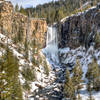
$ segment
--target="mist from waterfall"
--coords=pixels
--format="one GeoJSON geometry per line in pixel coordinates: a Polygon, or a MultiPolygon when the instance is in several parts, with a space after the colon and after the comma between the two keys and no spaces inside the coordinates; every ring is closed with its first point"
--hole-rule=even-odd
{"type": "Polygon", "coordinates": [[[53,62],[58,63],[59,63],[58,54],[58,40],[57,31],[56,27],[52,26],[50,27],[48,27],[47,33],[46,44],[45,53],[46,51],[46,56],[52,60],[53,62]]]}

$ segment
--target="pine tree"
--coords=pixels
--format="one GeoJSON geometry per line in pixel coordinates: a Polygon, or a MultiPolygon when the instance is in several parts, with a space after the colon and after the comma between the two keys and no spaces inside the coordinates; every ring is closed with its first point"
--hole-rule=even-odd
{"type": "Polygon", "coordinates": [[[100,89],[100,69],[98,64],[96,60],[94,60],[94,66],[93,70],[94,68],[93,73],[94,78],[93,83],[93,88],[97,91],[99,91],[100,89]]]}
{"type": "Polygon", "coordinates": [[[93,86],[93,89],[98,90],[100,90],[100,84],[99,86],[100,82],[100,69],[98,65],[96,60],[94,58],[91,64],[89,64],[88,69],[86,76],[87,80],[88,78],[88,83],[89,83],[92,88],[93,86]]]}
{"type": "Polygon", "coordinates": [[[21,6],[19,12],[25,15],[27,15],[27,14],[24,8],[21,6]]]}
{"type": "Polygon", "coordinates": [[[3,72],[2,63],[0,63],[0,100],[3,100],[5,95],[6,97],[8,95],[8,91],[5,93],[2,92],[7,89],[4,87],[6,86],[4,80],[6,80],[6,74],[7,73],[3,72]],[[4,96],[3,97],[3,95],[4,95],[4,96]]]}
{"type": "Polygon", "coordinates": [[[19,27],[19,30],[17,34],[18,34],[18,42],[22,42],[23,40],[23,36],[24,30],[21,24],[19,27]]]}
{"type": "Polygon", "coordinates": [[[68,69],[67,68],[66,75],[66,80],[64,88],[64,93],[66,97],[72,99],[70,100],[75,100],[75,91],[74,86],[72,80],[70,76],[70,73],[68,69]]]}
{"type": "Polygon", "coordinates": [[[16,4],[15,9],[16,13],[17,12],[19,11],[19,7],[18,4],[16,4]]]}
{"type": "Polygon", "coordinates": [[[44,69],[47,76],[49,75],[49,69],[46,61],[44,61],[44,69]]]}
{"type": "Polygon", "coordinates": [[[83,74],[82,69],[80,65],[78,59],[76,62],[75,68],[74,66],[73,73],[72,80],[75,87],[75,89],[79,95],[79,90],[80,90],[82,86],[81,87],[82,78],[83,74]]]}
{"type": "Polygon", "coordinates": [[[3,71],[5,75],[4,79],[2,76],[1,79],[6,81],[3,82],[5,82],[2,86],[3,91],[6,91],[4,92],[1,91],[0,93],[3,92],[1,93],[5,93],[3,97],[4,98],[0,100],[6,100],[4,99],[11,100],[23,100],[22,97],[21,85],[20,85],[18,77],[19,68],[18,61],[16,57],[15,58],[13,54],[8,48],[6,52],[6,54],[1,58],[3,59],[2,62],[1,66],[3,71]]]}
{"type": "Polygon", "coordinates": [[[15,36],[13,40],[15,45],[16,44],[18,43],[18,39],[15,33],[15,36]]]}
{"type": "Polygon", "coordinates": [[[6,72],[7,66],[5,66],[6,60],[5,62],[4,56],[1,57],[0,68],[0,100],[3,100],[9,97],[10,97],[11,92],[11,88],[12,84],[7,82],[10,80],[9,79],[9,77],[8,77],[6,72]],[[6,83],[6,84],[5,85],[5,83],[6,83]],[[8,88],[8,89],[7,90],[7,88],[8,88]]]}
{"type": "Polygon", "coordinates": [[[30,81],[34,81],[35,79],[35,74],[34,69],[29,68],[28,64],[27,66],[26,64],[24,69],[23,67],[23,71],[21,73],[22,75],[25,79],[26,80],[30,82],[30,81]]]}
{"type": "Polygon", "coordinates": [[[89,98],[86,100],[95,100],[92,96],[92,92],[91,83],[90,82],[87,84],[89,93],[89,98]]]}
{"type": "Polygon", "coordinates": [[[23,88],[24,88],[26,93],[25,94],[25,98],[29,99],[28,98],[28,93],[30,93],[30,88],[31,90],[30,83],[31,82],[25,81],[25,84],[24,82],[23,88]]]}
{"type": "Polygon", "coordinates": [[[36,33],[38,29],[38,23],[36,23],[36,28],[33,32],[33,39],[31,43],[32,45],[32,54],[33,52],[32,59],[32,63],[36,66],[40,65],[39,64],[39,60],[41,59],[38,54],[39,50],[40,50],[40,46],[36,36],[36,33]],[[36,59],[35,57],[36,56],[40,59],[36,59]]]}
{"type": "Polygon", "coordinates": [[[70,73],[68,69],[66,71],[66,81],[69,81],[70,77],[70,73]]]}
{"type": "Polygon", "coordinates": [[[27,81],[26,80],[23,86],[23,87],[26,91],[30,91],[31,87],[29,86],[29,82],[27,81]]]}
{"type": "Polygon", "coordinates": [[[29,50],[28,43],[27,37],[26,35],[25,44],[24,42],[25,53],[25,57],[28,61],[29,54],[28,56],[28,48],[29,50]]]}

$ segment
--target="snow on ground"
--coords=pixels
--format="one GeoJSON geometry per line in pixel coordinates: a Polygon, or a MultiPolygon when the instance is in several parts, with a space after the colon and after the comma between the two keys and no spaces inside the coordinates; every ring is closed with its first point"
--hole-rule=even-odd
{"type": "MultiPolygon", "coordinates": [[[[75,65],[76,61],[77,57],[78,58],[82,67],[84,73],[83,78],[84,79],[85,79],[85,75],[87,71],[87,68],[88,64],[92,62],[92,59],[94,55],[100,67],[100,49],[94,50],[95,49],[91,46],[87,52],[86,51],[84,47],[80,47],[74,50],[69,48],[58,49],[60,50],[58,52],[61,59],[61,62],[65,64],[71,64],[71,66],[75,65]]],[[[49,76],[47,77],[44,70],[44,68],[41,64],[39,67],[35,67],[35,72],[37,75],[37,80],[33,82],[32,81],[30,85],[31,87],[31,92],[33,92],[39,88],[35,85],[37,84],[43,87],[50,86],[50,83],[54,81],[52,80],[55,80],[56,76],[55,77],[55,72],[53,70],[55,65],[56,70],[60,71],[60,67],[51,60],[50,57],[47,57],[46,60],[49,66],[52,67],[51,71],[49,72],[49,76]]],[[[17,48],[16,45],[12,44],[12,40],[8,39],[2,34],[0,34],[0,43],[5,43],[3,44],[7,43],[7,39],[9,45],[8,45],[13,52],[15,56],[19,59],[20,70],[22,70],[22,68],[25,64],[29,64],[27,65],[32,66],[32,63],[30,59],[29,63],[25,58],[24,60],[24,55],[18,52],[16,49],[17,48]]],[[[88,97],[88,92],[86,90],[86,86],[84,83],[84,88],[80,91],[81,93],[82,100],[86,100],[88,97]]],[[[97,93],[93,92],[93,97],[94,95],[95,100],[100,100],[100,92],[97,93]]],[[[25,81],[25,79],[21,76],[23,75],[19,74],[19,77],[22,85],[25,81]]],[[[1,48],[0,49],[0,56],[2,56],[2,52],[5,52],[5,50],[1,48]]],[[[46,52],[44,48],[40,53],[43,54],[43,53],[46,54],[46,52]]],[[[25,94],[25,93],[26,92],[22,93],[25,94]]],[[[58,62],[57,60],[56,62],[58,62]]]]}
{"type": "MultiPolygon", "coordinates": [[[[87,100],[89,97],[89,93],[86,89],[86,84],[83,84],[83,87],[80,91],[80,95],[82,99],[83,100],[87,100]]],[[[100,100],[100,92],[97,92],[93,91],[92,94],[93,98],[96,100],[100,100]]]]}
{"type": "MultiPolygon", "coordinates": [[[[76,61],[76,59],[79,59],[79,61],[82,67],[83,72],[84,72],[83,76],[83,80],[84,78],[86,83],[87,81],[85,78],[85,74],[87,73],[88,67],[88,63],[89,65],[92,61],[93,57],[95,57],[96,58],[99,65],[100,67],[100,48],[96,50],[95,50],[93,46],[91,46],[88,50],[87,52],[84,47],[80,47],[76,49],[73,49],[75,50],[68,48],[70,47],[67,48],[59,49],[59,54],[61,58],[61,62],[64,64],[70,64],[71,66],[69,67],[73,67],[75,65],[76,61]]],[[[86,89],[86,84],[84,84],[83,87],[80,92],[80,96],[82,97],[82,100],[87,100],[89,95],[89,94],[86,89]]],[[[94,100],[100,100],[100,92],[94,92],[92,93],[94,98],[96,99],[94,100]]]]}
{"type": "MultiPolygon", "coordinates": [[[[53,72],[51,68],[49,74],[49,75],[48,77],[45,73],[44,66],[40,65],[39,67],[35,66],[34,68],[36,69],[34,69],[36,74],[36,81],[30,83],[31,88],[31,92],[33,92],[39,88],[35,85],[37,84],[43,87],[47,86],[49,84],[53,81],[55,80],[55,75],[54,70],[53,72]]],[[[18,58],[20,67],[19,68],[20,71],[22,71],[23,66],[26,64],[30,65],[28,66],[33,66],[32,62],[31,61],[31,56],[29,57],[29,61],[27,61],[24,57],[24,55],[18,52],[17,49],[18,47],[14,44],[13,44],[12,40],[8,38],[4,35],[0,33],[0,43],[4,44],[6,46],[8,42],[8,47],[12,50],[14,55],[18,58]]],[[[25,82],[25,80],[21,74],[22,73],[19,73],[19,77],[21,84],[24,84],[25,82]]],[[[2,56],[2,53],[5,52],[4,48],[0,48],[0,56],[2,56]]],[[[51,67],[50,63],[49,62],[45,57],[44,60],[46,60],[49,67],[51,67]]],[[[23,95],[24,97],[26,94],[24,90],[23,95]]],[[[40,54],[43,56],[43,54],[41,50],[40,54]]]]}
{"type": "Polygon", "coordinates": [[[76,61],[76,59],[78,59],[82,67],[84,73],[83,78],[85,78],[85,75],[87,71],[87,67],[89,63],[90,64],[92,62],[92,58],[95,57],[96,58],[99,65],[100,67],[100,50],[94,50],[93,46],[92,46],[88,49],[87,53],[84,47],[80,47],[74,50],[72,48],[70,51],[70,48],[59,49],[59,54],[61,58],[61,62],[64,64],[68,64],[75,65],[76,61]]]}
{"type": "Polygon", "coordinates": [[[70,48],[62,48],[64,49],[59,49],[60,53],[66,53],[70,51],[70,48]]]}

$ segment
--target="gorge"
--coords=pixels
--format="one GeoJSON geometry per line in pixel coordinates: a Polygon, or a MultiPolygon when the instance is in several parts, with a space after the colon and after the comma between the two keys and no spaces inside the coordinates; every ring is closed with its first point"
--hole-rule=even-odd
{"type": "MultiPolygon", "coordinates": [[[[0,60],[0,80],[2,84],[2,88],[4,85],[5,87],[0,90],[0,100],[17,100],[16,98],[18,98],[18,100],[75,100],[80,100],[78,99],[79,93],[82,100],[86,100],[88,99],[90,95],[88,90],[87,89],[87,85],[88,81],[87,77],[88,67],[91,64],[100,67],[100,4],[98,3],[97,5],[90,8],[84,11],[67,17],[58,22],[48,26],[45,19],[37,19],[26,16],[18,12],[15,12],[12,4],[8,1],[4,1],[0,3],[0,60]],[[82,70],[82,78],[81,83],[77,83],[73,88],[71,87],[74,82],[70,83],[68,87],[66,85],[68,76],[70,77],[69,79],[70,81],[73,77],[74,73],[74,69],[77,64],[78,68],[78,72],[77,70],[76,72],[77,77],[81,77],[81,75],[78,76],[79,69],[79,65],[80,66],[82,70]],[[19,67],[18,68],[17,76],[13,78],[13,79],[18,80],[14,83],[12,83],[12,78],[13,75],[10,76],[9,69],[13,69],[13,73],[17,71],[12,68],[12,65],[17,66],[12,62],[9,61],[11,60],[5,60],[6,57],[10,58],[8,59],[14,58],[12,59],[17,58],[19,67]],[[71,91],[71,89],[75,88],[76,89],[77,84],[83,86],[78,90],[80,91],[75,90],[74,93],[75,99],[71,98],[73,95],[69,98],[68,95],[66,97],[65,88],[66,90],[66,86],[69,89],[67,93],[71,91]],[[9,86],[10,85],[5,86],[5,83],[12,84],[13,88],[9,86]],[[9,50],[13,55],[8,56],[7,54],[9,50]],[[9,77],[7,76],[6,75],[7,79],[2,76],[7,74],[5,73],[8,73],[9,77]],[[20,82],[19,88],[14,84],[19,84],[20,82]],[[92,64],[93,61],[96,61],[97,63],[92,64]],[[67,71],[71,74],[67,75],[67,71]],[[6,63],[7,61],[8,65],[6,67],[6,63]],[[20,97],[21,92],[22,93],[22,97],[20,97]]],[[[100,86],[99,81],[96,85],[98,86],[98,91],[94,90],[93,88],[92,95],[94,99],[95,97],[95,100],[99,100],[100,98],[100,86]]],[[[96,83],[98,78],[100,78],[100,73],[93,82],[96,83]]],[[[96,73],[96,70],[92,71],[96,73]]],[[[95,69],[97,69],[96,66],[95,69]]],[[[97,72],[96,75],[98,75],[97,72]]]]}
{"type": "MultiPolygon", "coordinates": [[[[44,51],[43,52],[46,56],[48,60],[53,67],[54,72],[56,72],[56,81],[52,84],[51,85],[44,88],[42,92],[42,90],[37,93],[38,96],[39,94],[40,99],[55,100],[66,100],[64,97],[64,83],[66,79],[65,74],[66,76],[66,68],[72,71],[76,63],[77,59],[78,59],[82,68],[83,74],[83,75],[82,79],[84,80],[83,84],[83,88],[80,91],[80,95],[82,99],[83,100],[87,100],[88,98],[87,94],[86,85],[87,80],[86,78],[86,74],[88,70],[88,66],[91,62],[92,63],[93,58],[95,58],[99,66],[100,66],[100,61],[99,57],[100,55],[99,46],[97,42],[96,41],[97,34],[100,34],[99,32],[100,16],[100,9],[98,4],[96,7],[91,8],[86,11],[70,16],[61,20],[61,22],[53,25],[52,27],[48,27],[46,44],[46,48],[42,50],[44,51]],[[55,30],[56,28],[56,32],[55,30]],[[49,36],[49,40],[48,38],[49,36]],[[59,87],[58,85],[59,83],[59,87]]],[[[93,94],[93,97],[97,100],[99,100],[100,96],[100,93],[96,94],[98,95],[93,94]]],[[[94,91],[93,93],[95,93],[94,91]]]]}

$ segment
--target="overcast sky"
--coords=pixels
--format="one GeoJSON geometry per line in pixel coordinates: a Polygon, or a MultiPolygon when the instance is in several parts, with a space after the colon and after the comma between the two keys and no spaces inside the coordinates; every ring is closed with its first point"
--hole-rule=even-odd
{"type": "Polygon", "coordinates": [[[18,4],[20,6],[21,4],[24,8],[32,6],[34,7],[39,4],[43,4],[51,1],[58,1],[56,0],[5,0],[7,1],[11,1],[13,4],[14,5],[18,4]]]}

